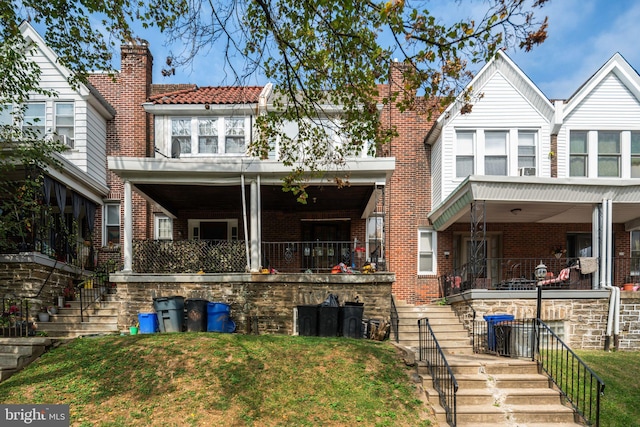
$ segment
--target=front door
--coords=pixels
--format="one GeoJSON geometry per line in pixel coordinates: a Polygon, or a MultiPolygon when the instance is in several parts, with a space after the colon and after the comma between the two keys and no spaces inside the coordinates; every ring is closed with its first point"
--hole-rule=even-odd
{"type": "MultiPolygon", "coordinates": [[[[495,234],[491,235],[487,234],[485,238],[485,245],[483,253],[476,255],[482,260],[475,275],[481,283],[476,283],[476,287],[486,287],[497,284],[502,279],[500,276],[500,235],[495,234]]],[[[470,238],[466,236],[461,236],[460,253],[456,260],[457,268],[470,264],[472,242],[470,238]]],[[[468,266],[466,270],[467,275],[473,275],[474,272],[470,270],[472,266],[468,266]]]]}
{"type": "Polygon", "coordinates": [[[348,266],[351,265],[350,221],[304,221],[302,225],[303,239],[303,265],[304,269],[310,269],[316,271],[325,271],[330,269],[341,262],[348,266]]]}

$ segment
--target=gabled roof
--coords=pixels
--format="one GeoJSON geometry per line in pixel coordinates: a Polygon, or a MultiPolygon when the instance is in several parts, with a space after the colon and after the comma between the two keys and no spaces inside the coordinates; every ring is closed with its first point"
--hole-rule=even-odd
{"type": "MultiPolygon", "coordinates": [[[[23,21],[20,27],[21,32],[24,38],[36,44],[42,54],[67,81],[72,75],[71,71],[67,68],[59,63],[58,56],[46,43],[42,37],[33,27],[29,22],[23,21]]],[[[107,117],[112,117],[116,114],[115,110],[94,87],[87,83],[78,83],[77,92],[107,117]]]]}
{"type": "MultiPolygon", "coordinates": [[[[523,71],[502,51],[498,51],[496,55],[479,71],[466,88],[472,88],[473,94],[478,94],[491,78],[497,73],[501,73],[541,115],[552,121],[554,113],[554,107],[552,103],[523,71]]],[[[460,100],[456,100],[448,106],[438,118],[425,139],[426,144],[433,144],[438,138],[442,128],[446,122],[456,117],[460,114],[461,109],[465,103],[460,100]]]]}
{"type": "Polygon", "coordinates": [[[148,100],[155,105],[200,104],[210,104],[214,105],[231,104],[245,104],[258,103],[260,95],[264,87],[260,86],[254,86],[200,87],[194,86],[187,89],[151,96],[148,100]]]}
{"type": "Polygon", "coordinates": [[[563,109],[563,117],[566,118],[606,77],[612,73],[616,75],[632,94],[640,101],[640,77],[638,73],[624,58],[620,53],[615,53],[608,61],[581,86],[578,89],[567,101],[563,109]]]}

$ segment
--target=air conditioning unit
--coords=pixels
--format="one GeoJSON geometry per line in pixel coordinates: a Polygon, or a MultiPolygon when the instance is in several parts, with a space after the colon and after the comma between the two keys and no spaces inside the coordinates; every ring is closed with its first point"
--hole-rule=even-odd
{"type": "Polygon", "coordinates": [[[522,167],[520,168],[519,169],[519,175],[522,176],[536,176],[536,168],[534,167],[522,167]]]}
{"type": "Polygon", "coordinates": [[[74,148],[74,141],[66,135],[58,135],[57,137],[60,142],[61,142],[70,148],[74,148]]]}

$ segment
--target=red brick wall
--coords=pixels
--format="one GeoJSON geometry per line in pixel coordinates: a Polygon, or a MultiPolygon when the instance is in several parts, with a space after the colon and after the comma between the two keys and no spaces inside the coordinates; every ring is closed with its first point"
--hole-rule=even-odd
{"type": "MultiPolygon", "coordinates": [[[[149,98],[151,84],[153,59],[146,45],[127,44],[121,47],[121,70],[114,78],[105,74],[96,74],[89,77],[90,82],[117,111],[115,118],[108,123],[107,132],[107,156],[145,157],[154,152],[151,137],[151,116],[146,113],[141,105],[149,98]]],[[[153,230],[152,218],[147,214],[148,210],[147,202],[133,191],[133,233],[134,239],[146,238],[153,230]]],[[[108,200],[119,200],[121,204],[121,224],[124,219],[124,199],[123,182],[113,173],[108,171],[107,182],[110,189],[108,200]]],[[[94,242],[100,245],[102,241],[102,230],[97,228],[94,242]]],[[[97,212],[98,223],[102,224],[102,212],[97,212]]]]}
{"type": "MultiPolygon", "coordinates": [[[[418,260],[418,228],[430,225],[427,216],[431,206],[430,147],[423,143],[433,120],[429,120],[426,114],[410,111],[400,112],[395,106],[387,107],[382,111],[381,120],[383,126],[395,129],[398,134],[385,151],[385,155],[395,157],[396,162],[395,171],[385,190],[386,202],[386,237],[388,270],[396,274],[396,282],[392,285],[395,298],[412,303],[425,303],[438,296],[437,276],[417,276],[418,260]]],[[[402,81],[401,64],[393,64],[389,85],[382,88],[383,96],[390,91],[400,92],[402,81]]]]}

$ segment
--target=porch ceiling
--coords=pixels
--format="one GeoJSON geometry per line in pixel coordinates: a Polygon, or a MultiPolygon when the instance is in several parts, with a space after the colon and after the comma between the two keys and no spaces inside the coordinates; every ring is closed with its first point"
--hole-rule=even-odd
{"type": "MultiPolygon", "coordinates": [[[[359,185],[339,189],[335,186],[307,186],[309,197],[307,205],[296,202],[296,197],[290,192],[283,192],[281,185],[261,185],[261,204],[263,210],[275,210],[293,212],[327,211],[342,210],[354,210],[363,211],[375,188],[374,185],[359,185]]],[[[138,184],[134,187],[150,200],[160,205],[171,213],[177,216],[179,210],[200,210],[204,209],[231,210],[240,208],[242,199],[241,185],[219,186],[208,186],[169,184],[138,184]]],[[[247,200],[250,190],[247,184],[245,189],[247,200]]]]}
{"type": "Polygon", "coordinates": [[[611,199],[613,203],[613,223],[624,223],[627,229],[632,229],[640,225],[640,180],[601,180],[524,177],[488,177],[472,176],[463,182],[448,198],[428,215],[437,230],[442,230],[454,223],[468,223],[470,219],[470,204],[475,201],[485,201],[485,219],[489,222],[512,223],[591,223],[594,205],[601,203],[603,199],[611,199]]]}

